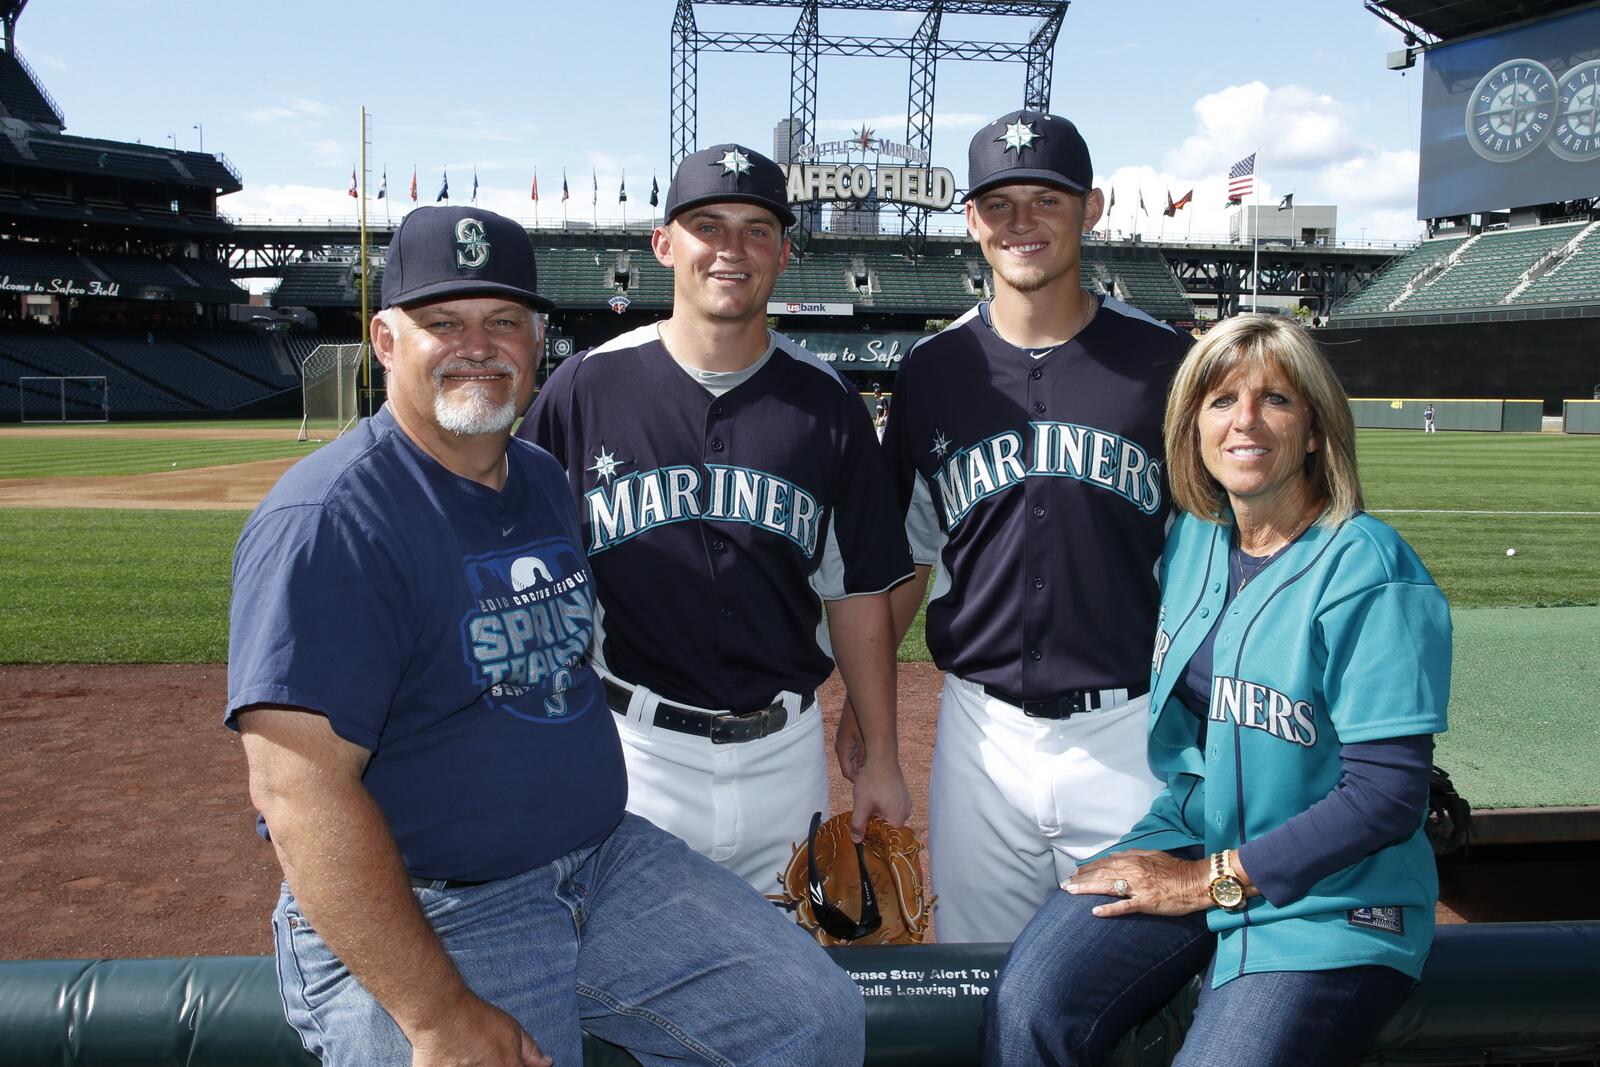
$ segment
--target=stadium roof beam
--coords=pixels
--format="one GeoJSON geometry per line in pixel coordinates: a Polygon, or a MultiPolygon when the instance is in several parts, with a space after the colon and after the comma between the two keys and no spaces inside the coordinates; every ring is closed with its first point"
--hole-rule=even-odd
{"type": "MultiPolygon", "coordinates": [[[[911,41],[906,144],[931,160],[933,122],[939,38],[943,9],[942,3],[936,1],[929,8],[911,41]]],[[[927,212],[902,203],[900,210],[902,229],[908,253],[914,256],[921,253],[927,212]]]]}
{"type": "MultiPolygon", "coordinates": [[[[697,63],[699,51],[766,54],[785,53],[791,56],[790,159],[803,144],[815,141],[818,58],[823,55],[906,59],[910,67],[907,107],[907,145],[931,158],[937,64],[942,60],[999,62],[1020,60],[1026,67],[1022,106],[1043,112],[1049,108],[1054,47],[1071,0],[677,0],[672,28],[670,167],[673,171],[697,147],[697,63]],[[795,29],[787,34],[701,30],[694,13],[697,5],[792,8],[801,11],[795,29]],[[824,36],[818,30],[818,13],[822,10],[918,13],[924,17],[911,38],[858,35],[824,36]],[[945,41],[940,38],[941,21],[946,14],[1026,16],[1039,19],[1029,39],[1023,42],[945,41]]],[[[926,226],[927,208],[901,207],[902,229],[910,253],[918,254],[926,226]]]]}
{"type": "Polygon", "coordinates": [[[1424,44],[1432,45],[1507,27],[1518,23],[1541,19],[1586,6],[1585,0],[1363,0],[1368,11],[1424,44]]]}

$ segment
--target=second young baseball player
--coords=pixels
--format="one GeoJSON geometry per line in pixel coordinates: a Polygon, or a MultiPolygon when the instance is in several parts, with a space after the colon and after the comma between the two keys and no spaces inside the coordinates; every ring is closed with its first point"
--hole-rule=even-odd
{"type": "MultiPolygon", "coordinates": [[[[1071,121],[1021,110],[981,128],[969,146],[968,228],[993,270],[994,296],[909,352],[896,383],[884,444],[895,470],[918,578],[894,592],[897,632],[904,633],[936,569],[925,624],[935,663],[945,672],[930,789],[930,859],[939,941],[1010,941],[1080,861],[1112,843],[1143,813],[1158,787],[1145,756],[1146,676],[1158,601],[1156,574],[1169,514],[1160,422],[1166,389],[1188,339],[1118,300],[1092,295],[1079,286],[1080,235],[1094,227],[1103,209],[1087,146],[1071,121]]],[[[855,744],[847,726],[841,732],[841,749],[855,744]]]]}
{"type": "Polygon", "coordinates": [[[813,812],[828,809],[826,750],[815,690],[837,663],[855,702],[869,755],[855,777],[854,827],[859,838],[873,812],[900,826],[912,807],[900,769],[895,731],[893,636],[888,591],[912,574],[894,494],[872,426],[857,395],[833,370],[766,326],[766,303],[791,251],[783,230],[794,221],[780,167],[738,144],[724,144],[686,156],[673,178],[652,248],[674,275],[673,315],[568,359],[552,376],[519,432],[549,449],[566,468],[582,514],[584,542],[599,588],[595,656],[622,733],[630,783],[629,807],[765,891],[776,891],[793,843],[804,839],[813,812]]]}

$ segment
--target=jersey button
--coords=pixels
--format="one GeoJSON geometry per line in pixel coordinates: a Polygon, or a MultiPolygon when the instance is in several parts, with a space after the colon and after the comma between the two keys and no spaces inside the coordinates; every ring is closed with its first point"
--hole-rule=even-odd
{"type": "Polygon", "coordinates": [[[1221,592],[1222,586],[1220,582],[1215,582],[1211,588],[1211,593],[1216,593],[1221,592]]]}
{"type": "Polygon", "coordinates": [[[1029,655],[1033,661],[1038,661],[1042,659],[1042,652],[1037,648],[1030,650],[1029,655]]]}
{"type": "Polygon", "coordinates": [[[1042,370],[1036,367],[1030,371],[1030,378],[1034,380],[1038,380],[1042,378],[1042,370]]]}
{"type": "Polygon", "coordinates": [[[1034,517],[1042,519],[1046,513],[1045,507],[1041,505],[1033,505],[1032,512],[1034,517]]]}
{"type": "Polygon", "coordinates": [[[711,548],[715,551],[722,551],[725,547],[725,542],[719,538],[713,540],[711,543],[711,548]]]}
{"type": "Polygon", "coordinates": [[[1202,619],[1209,617],[1210,612],[1210,608],[1201,608],[1198,613],[1202,619]]]}
{"type": "Polygon", "coordinates": [[[710,442],[711,449],[715,452],[722,452],[724,449],[724,442],[719,438],[715,438],[710,442]]]}
{"type": "Polygon", "coordinates": [[[1035,577],[1032,583],[1034,589],[1042,589],[1045,584],[1045,579],[1042,577],[1035,577]]]}
{"type": "Polygon", "coordinates": [[[723,608],[721,611],[721,617],[726,620],[732,619],[734,614],[731,608],[723,608]]]}
{"type": "Polygon", "coordinates": [[[1043,414],[1046,410],[1046,404],[1041,401],[1036,401],[1033,405],[1033,409],[1036,413],[1043,414]]]}
{"type": "Polygon", "coordinates": [[[713,416],[721,416],[723,411],[722,407],[719,405],[713,405],[710,409],[710,414],[713,416]]]}

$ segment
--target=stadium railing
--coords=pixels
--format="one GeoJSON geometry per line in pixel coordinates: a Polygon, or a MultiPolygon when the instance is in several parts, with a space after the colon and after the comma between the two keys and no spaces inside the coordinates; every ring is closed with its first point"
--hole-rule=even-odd
{"type": "MultiPolygon", "coordinates": [[[[170,1063],[198,1067],[313,1067],[316,1063],[284,1020],[271,957],[228,958],[0,961],[0,1026],[11,1067],[108,1063],[170,1063]]],[[[1600,1056],[1600,922],[1467,924],[1441,927],[1420,983],[1378,1035],[1365,1062],[1444,1065],[1593,1059],[1600,1056]]],[[[868,1067],[950,1067],[977,1063],[981,1004],[1004,960],[1006,944],[829,949],[830,954],[863,988],[867,1009],[868,1067]]],[[[1118,1067],[1145,1067],[1166,1062],[1192,1015],[1197,986],[1193,984],[1121,1044],[1109,1062],[1118,1067]]],[[[599,1041],[586,1040],[584,1062],[591,1067],[634,1065],[632,1057],[599,1041]]],[[[1263,1011],[1284,1010],[1284,1005],[1263,1005],[1263,1011]]]]}

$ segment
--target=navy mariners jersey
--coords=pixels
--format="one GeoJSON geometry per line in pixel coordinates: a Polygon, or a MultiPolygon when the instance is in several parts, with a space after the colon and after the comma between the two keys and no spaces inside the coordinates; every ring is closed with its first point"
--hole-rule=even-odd
{"type": "Polygon", "coordinates": [[[604,669],[672,700],[704,708],[742,710],[766,705],[781,691],[810,692],[833,670],[821,600],[885,591],[910,576],[909,556],[875,432],[859,397],[834,371],[779,334],[772,355],[750,378],[718,397],[689,377],[665,349],[652,323],[563,362],[543,389],[518,432],[547,448],[564,466],[579,502],[583,539],[599,591],[598,646],[604,669]]]}
{"type": "MultiPolygon", "coordinates": [[[[1184,515],[1173,528],[1163,564],[1163,594],[1153,658],[1149,750],[1151,767],[1168,783],[1147,814],[1114,848],[1167,849],[1200,844],[1208,854],[1256,839],[1326,797],[1340,781],[1342,745],[1444,732],[1451,671],[1451,627],[1446,600],[1415,553],[1390,526],[1361,513],[1334,530],[1316,524],[1229,602],[1225,602],[1231,528],[1184,515]],[[1188,661],[1214,625],[1216,637],[1206,725],[1175,696],[1188,661]]],[[[1438,887],[1434,860],[1419,807],[1413,833],[1316,882],[1303,896],[1278,906],[1259,896],[1238,913],[1211,909],[1207,922],[1219,935],[1214,981],[1219,985],[1242,973],[1383,964],[1417,977],[1431,943],[1438,887]]]]}
{"type": "Polygon", "coordinates": [[[914,561],[937,568],[925,622],[928,646],[939,668],[1022,699],[1042,699],[1073,689],[1134,688],[1145,676],[1158,596],[1156,576],[1169,511],[1161,427],[1167,387],[1189,339],[1117,300],[1106,297],[1091,322],[1072,340],[1039,358],[997,336],[977,307],[909,352],[898,375],[885,441],[896,475],[914,561]]]}
{"type": "Polygon", "coordinates": [[[450,472],[411,441],[386,407],[355,429],[292,467],[246,523],[235,554],[230,637],[228,719],[256,704],[289,705],[324,714],[337,735],[372,752],[361,782],[379,805],[411,874],[432,879],[490,880],[516,875],[602,838],[620,822],[628,791],[620,744],[599,678],[588,661],[594,585],[578,542],[578,523],[561,470],[549,456],[525,442],[509,441],[506,482],[499,492],[450,472]]]}

